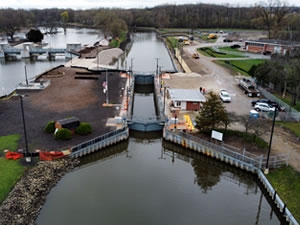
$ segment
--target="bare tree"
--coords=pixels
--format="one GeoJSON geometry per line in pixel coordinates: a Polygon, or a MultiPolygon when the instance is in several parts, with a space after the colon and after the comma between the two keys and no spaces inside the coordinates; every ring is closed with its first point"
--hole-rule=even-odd
{"type": "Polygon", "coordinates": [[[269,40],[272,36],[272,32],[277,30],[275,29],[281,27],[284,21],[284,17],[287,15],[288,11],[287,3],[283,1],[279,0],[267,0],[266,2],[262,1],[256,5],[255,9],[255,13],[258,17],[259,18],[261,23],[267,31],[269,40]]]}

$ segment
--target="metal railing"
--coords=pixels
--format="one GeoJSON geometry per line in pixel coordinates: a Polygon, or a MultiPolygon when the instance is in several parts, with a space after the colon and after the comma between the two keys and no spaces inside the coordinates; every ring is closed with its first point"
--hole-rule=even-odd
{"type": "MultiPolygon", "coordinates": [[[[223,145],[218,145],[204,140],[200,138],[190,134],[184,132],[178,131],[176,133],[167,129],[163,131],[169,135],[174,135],[173,139],[177,139],[177,142],[182,143],[184,139],[184,141],[190,141],[194,143],[190,143],[192,146],[197,145],[208,148],[211,151],[213,151],[231,158],[232,159],[238,161],[238,163],[243,163],[250,164],[255,167],[259,169],[263,169],[266,163],[267,158],[262,155],[258,156],[244,150],[237,151],[237,149],[233,150],[233,148],[229,148],[223,145]]],[[[283,166],[288,166],[289,154],[283,154],[276,156],[269,156],[269,168],[277,168],[283,166]]]]}
{"type": "Polygon", "coordinates": [[[124,126],[123,128],[115,130],[90,140],[82,143],[71,148],[71,156],[75,158],[84,155],[89,154],[93,152],[98,150],[126,139],[128,139],[129,135],[129,130],[127,126],[124,126]]]}
{"type": "Polygon", "coordinates": [[[260,180],[264,187],[267,192],[272,199],[274,203],[290,225],[299,225],[299,224],[287,207],[286,205],[287,204],[283,202],[279,196],[276,191],[265,176],[261,170],[259,170],[257,171],[258,179],[260,180]]]}

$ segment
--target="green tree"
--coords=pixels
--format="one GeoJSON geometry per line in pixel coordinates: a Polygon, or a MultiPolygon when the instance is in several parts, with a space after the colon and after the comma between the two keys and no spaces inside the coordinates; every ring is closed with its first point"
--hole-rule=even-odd
{"type": "Polygon", "coordinates": [[[201,108],[199,113],[196,117],[196,128],[201,132],[207,132],[211,130],[221,126],[221,125],[225,125],[225,128],[229,125],[230,121],[227,114],[225,107],[223,103],[215,93],[211,92],[209,92],[207,98],[205,103],[204,101],[202,108],[201,108]]]}
{"type": "Polygon", "coordinates": [[[69,15],[68,11],[65,11],[60,14],[60,15],[62,19],[63,25],[64,33],[66,33],[66,26],[69,20],[69,15]]]}
{"type": "Polygon", "coordinates": [[[117,15],[115,12],[106,10],[101,10],[95,17],[95,24],[101,31],[105,36],[109,36],[110,34],[113,38],[117,38],[123,32],[127,32],[128,28],[126,22],[118,16],[117,15]]]}

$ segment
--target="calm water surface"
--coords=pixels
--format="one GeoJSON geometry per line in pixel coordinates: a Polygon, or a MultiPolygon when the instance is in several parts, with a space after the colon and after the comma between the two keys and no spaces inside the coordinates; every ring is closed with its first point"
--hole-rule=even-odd
{"type": "Polygon", "coordinates": [[[260,224],[264,225],[273,224],[281,224],[275,216],[270,220],[271,208],[251,175],[235,169],[209,158],[195,154],[182,154],[187,151],[178,147],[162,146],[161,138],[145,139],[131,137],[127,146],[125,145],[123,150],[117,149],[115,154],[112,149],[107,153],[99,153],[103,155],[97,161],[97,156],[91,156],[89,163],[64,176],[57,186],[51,192],[36,224],[42,225],[55,224],[72,225],[93,224],[117,225],[121,224],[126,225],[140,224],[147,225],[157,225],[208,224],[212,225],[229,224],[238,224],[249,225],[260,224]]]}
{"type": "MultiPolygon", "coordinates": [[[[63,65],[67,62],[64,56],[57,56],[55,61],[49,61],[45,55],[43,55],[38,57],[37,61],[32,61],[29,59],[22,59],[18,56],[17,60],[12,61],[8,61],[2,60],[0,64],[0,96],[8,94],[12,92],[16,88],[19,83],[25,83],[25,73],[29,81],[36,76],[56,66],[63,65]],[[26,66],[26,74],[25,72],[25,65],[26,66]]],[[[66,35],[64,34],[62,29],[58,29],[59,33],[50,35],[44,35],[44,40],[42,41],[49,44],[45,47],[58,48],[65,48],[67,43],[81,43],[83,47],[85,45],[93,44],[102,37],[100,33],[94,30],[90,29],[77,29],[69,28],[66,35]]]]}

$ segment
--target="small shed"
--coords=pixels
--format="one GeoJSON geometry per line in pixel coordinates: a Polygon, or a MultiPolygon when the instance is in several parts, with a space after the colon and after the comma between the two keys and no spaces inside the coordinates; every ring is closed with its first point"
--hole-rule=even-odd
{"type": "Polygon", "coordinates": [[[181,109],[179,110],[195,111],[199,110],[201,105],[201,102],[205,102],[206,100],[204,96],[200,91],[199,89],[169,89],[168,91],[172,102],[174,103],[174,107],[181,109]]]}
{"type": "Polygon", "coordinates": [[[72,130],[73,130],[79,126],[80,124],[80,120],[76,117],[71,117],[63,119],[62,119],[55,122],[55,128],[57,129],[66,128],[72,130]]]}

